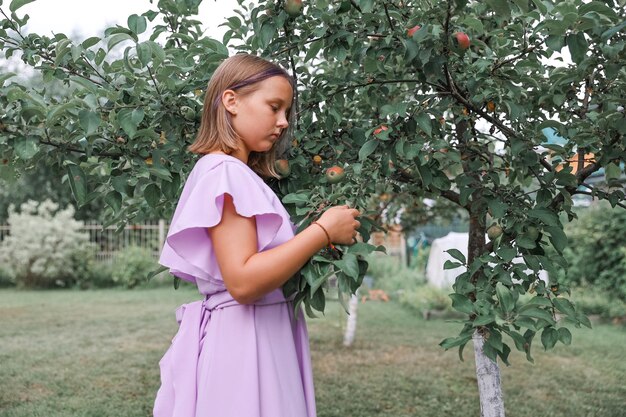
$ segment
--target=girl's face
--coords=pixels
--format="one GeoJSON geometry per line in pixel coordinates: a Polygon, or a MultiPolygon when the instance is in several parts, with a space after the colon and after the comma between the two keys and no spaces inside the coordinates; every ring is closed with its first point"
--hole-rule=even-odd
{"type": "Polygon", "coordinates": [[[282,76],[273,76],[258,83],[258,89],[252,93],[244,96],[239,95],[235,92],[230,98],[224,97],[226,109],[231,113],[232,125],[236,133],[240,136],[243,143],[240,143],[241,150],[247,155],[252,151],[259,152],[265,152],[270,150],[281,134],[288,126],[288,117],[292,102],[292,88],[290,82],[282,76]]]}

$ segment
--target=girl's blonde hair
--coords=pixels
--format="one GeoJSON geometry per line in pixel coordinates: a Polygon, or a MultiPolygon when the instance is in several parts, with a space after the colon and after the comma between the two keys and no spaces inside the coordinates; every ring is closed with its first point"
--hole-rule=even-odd
{"type": "MultiPolygon", "coordinates": [[[[221,98],[223,92],[228,89],[236,90],[239,95],[244,96],[252,93],[259,88],[258,83],[263,80],[274,76],[282,76],[287,79],[295,90],[293,79],[283,68],[262,58],[246,54],[237,54],[223,61],[213,74],[209,82],[203,105],[203,111],[200,128],[194,143],[189,146],[188,150],[193,153],[206,154],[212,151],[219,150],[227,154],[237,150],[239,137],[232,127],[230,114],[223,105],[221,98]]],[[[252,151],[248,159],[248,166],[261,176],[280,178],[275,169],[274,165],[277,155],[281,155],[287,150],[292,130],[295,111],[295,104],[288,115],[289,127],[283,130],[280,137],[269,151],[260,153],[252,151]]]]}

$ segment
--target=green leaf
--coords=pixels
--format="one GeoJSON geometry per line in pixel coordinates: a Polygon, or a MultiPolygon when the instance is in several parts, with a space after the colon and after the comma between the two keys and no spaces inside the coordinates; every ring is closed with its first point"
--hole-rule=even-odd
{"type": "Polygon", "coordinates": [[[323,312],[325,308],[325,296],[323,288],[319,288],[318,290],[314,292],[311,296],[310,303],[311,307],[312,307],[321,312],[323,312]]]}
{"type": "Polygon", "coordinates": [[[124,41],[130,40],[135,41],[135,39],[130,35],[126,33],[118,33],[113,35],[109,38],[107,43],[107,47],[109,51],[116,45],[124,41]]]}
{"type": "Polygon", "coordinates": [[[316,40],[318,41],[311,42],[309,45],[306,55],[303,62],[307,62],[316,57],[324,43],[323,40],[316,40]]]}
{"type": "Polygon", "coordinates": [[[498,199],[492,199],[487,202],[488,207],[491,211],[493,219],[494,218],[501,218],[505,215],[507,208],[508,210],[508,205],[498,199]]]}
{"type": "Polygon", "coordinates": [[[120,211],[122,202],[122,198],[121,194],[116,191],[112,191],[108,193],[107,193],[105,197],[104,198],[105,203],[107,203],[113,210],[116,214],[120,211]]]}
{"type": "Polygon", "coordinates": [[[486,0],[486,2],[489,7],[489,9],[494,11],[496,16],[503,18],[510,18],[511,14],[511,10],[508,4],[508,1],[498,0],[486,0]]]}
{"type": "Polygon", "coordinates": [[[496,252],[499,257],[501,257],[504,262],[510,262],[514,259],[517,254],[517,250],[514,248],[507,246],[501,246],[496,252]]]}
{"type": "Polygon", "coordinates": [[[474,309],[473,304],[469,298],[463,295],[454,293],[448,295],[452,300],[452,307],[461,312],[469,314],[473,313],[474,309]]]}
{"type": "Polygon", "coordinates": [[[352,278],[356,280],[359,276],[359,270],[358,259],[356,255],[352,254],[345,254],[343,258],[334,262],[333,263],[347,275],[352,278]]]}
{"type": "Polygon", "coordinates": [[[528,211],[528,217],[535,218],[541,220],[545,224],[549,226],[559,226],[559,221],[557,215],[552,211],[546,208],[541,207],[537,207],[528,211]]]}
{"type": "Polygon", "coordinates": [[[576,312],[574,307],[572,303],[568,299],[561,297],[554,297],[552,301],[557,310],[573,318],[577,317],[576,316],[576,312]]]}
{"type": "Polygon", "coordinates": [[[277,29],[273,22],[268,20],[269,21],[264,22],[261,28],[260,32],[258,36],[260,48],[265,49],[269,44],[274,37],[276,33],[277,29]]]}
{"type": "Polygon", "coordinates": [[[478,316],[472,323],[474,327],[487,325],[488,324],[495,322],[495,316],[492,312],[491,314],[478,316]]]}
{"type": "Polygon", "coordinates": [[[144,197],[149,205],[154,208],[158,205],[161,196],[161,192],[159,188],[156,184],[152,183],[147,186],[144,190],[144,197]]]}
{"type": "Polygon", "coordinates": [[[562,343],[566,345],[570,345],[571,343],[572,337],[571,333],[568,328],[562,327],[557,330],[558,334],[558,338],[562,343]]]}
{"type": "Polygon", "coordinates": [[[462,263],[464,264],[466,263],[466,259],[463,253],[456,249],[448,249],[450,250],[446,250],[452,257],[458,260],[462,263]]]}
{"type": "Polygon", "coordinates": [[[10,78],[16,75],[15,73],[11,72],[7,72],[5,73],[0,75],[0,87],[2,87],[5,81],[10,78]]]}
{"type": "Polygon", "coordinates": [[[88,136],[94,133],[100,125],[101,121],[99,115],[95,113],[88,110],[81,110],[78,115],[80,124],[82,128],[85,132],[86,136],[88,136]]]}
{"type": "Polygon", "coordinates": [[[534,240],[529,238],[529,237],[523,235],[519,235],[515,240],[517,246],[522,248],[529,249],[533,249],[537,246],[534,240]]]}
{"type": "Polygon", "coordinates": [[[77,165],[67,165],[68,173],[68,177],[72,193],[77,203],[81,206],[85,202],[86,198],[87,191],[86,186],[86,178],[84,173],[82,169],[77,165]]]}
{"type": "Polygon", "coordinates": [[[439,345],[445,349],[446,350],[447,350],[454,347],[459,346],[466,344],[470,339],[471,341],[471,335],[470,337],[466,336],[458,336],[460,337],[455,337],[447,338],[440,342],[439,345]]]}
{"type": "Polygon", "coordinates": [[[544,306],[549,307],[553,306],[549,299],[544,296],[535,296],[529,300],[525,305],[520,308],[520,311],[524,311],[523,310],[532,306],[544,306]]]}
{"type": "Polygon", "coordinates": [[[444,264],[444,270],[453,269],[463,266],[464,265],[458,262],[453,262],[449,260],[446,260],[444,264]]]}
{"type": "Polygon", "coordinates": [[[14,144],[14,150],[16,155],[21,159],[25,160],[29,160],[37,154],[39,150],[39,142],[36,137],[31,136],[27,136],[16,140],[14,144]]]}
{"type": "Polygon", "coordinates": [[[583,32],[579,32],[577,33],[568,35],[567,40],[567,44],[573,61],[578,64],[582,62],[588,49],[588,44],[583,32]]]}
{"type": "Polygon", "coordinates": [[[137,53],[137,57],[144,67],[145,66],[149,63],[152,57],[152,50],[150,46],[147,42],[144,42],[137,44],[136,49],[137,53]]]}
{"type": "Polygon", "coordinates": [[[602,33],[601,37],[603,41],[607,40],[611,37],[625,28],[626,28],[626,21],[625,21],[602,33]]]}
{"type": "Polygon", "coordinates": [[[23,6],[30,3],[34,2],[36,0],[13,0],[10,4],[9,9],[11,12],[15,12],[16,11],[23,6]]]}
{"type": "Polygon", "coordinates": [[[505,286],[501,283],[499,281],[496,285],[496,294],[503,311],[506,313],[510,312],[514,309],[515,305],[515,301],[513,296],[510,290],[505,286]]]}
{"type": "Polygon", "coordinates": [[[558,340],[559,336],[558,331],[552,327],[546,327],[543,331],[541,335],[541,340],[545,350],[552,349],[558,340]]]}
{"type": "Polygon", "coordinates": [[[541,319],[545,320],[553,325],[555,322],[551,314],[547,311],[543,309],[536,307],[531,307],[520,312],[518,316],[523,316],[541,319]]]}
{"type": "Polygon", "coordinates": [[[285,204],[304,203],[308,203],[309,201],[309,194],[299,193],[292,193],[283,197],[282,202],[285,204]]]}
{"type": "Polygon", "coordinates": [[[90,37],[82,42],[81,45],[84,49],[87,49],[97,44],[102,39],[99,37],[90,37]]]}
{"type": "Polygon", "coordinates": [[[568,239],[562,228],[555,226],[546,226],[543,231],[547,232],[550,236],[550,240],[556,250],[560,253],[562,253],[564,249],[568,246],[568,239]]]}
{"type": "Polygon", "coordinates": [[[432,136],[432,127],[431,120],[427,113],[421,113],[416,116],[416,121],[419,126],[429,137],[432,136]]]}
{"type": "Polygon", "coordinates": [[[147,26],[147,22],[145,16],[139,16],[135,14],[129,16],[127,21],[129,29],[136,34],[141,34],[146,30],[147,26]]]}
{"type": "Polygon", "coordinates": [[[605,175],[607,180],[614,179],[618,179],[621,175],[621,170],[618,165],[612,162],[611,162],[605,166],[605,175]]]}
{"type": "Polygon", "coordinates": [[[134,111],[126,108],[127,109],[121,109],[118,115],[118,119],[120,127],[127,133],[130,139],[133,139],[137,131],[137,125],[139,124],[134,122],[138,118],[133,116],[134,111]]]}
{"type": "Polygon", "coordinates": [[[364,160],[375,151],[378,146],[380,142],[378,139],[372,139],[364,144],[359,151],[359,160],[364,160]]]}

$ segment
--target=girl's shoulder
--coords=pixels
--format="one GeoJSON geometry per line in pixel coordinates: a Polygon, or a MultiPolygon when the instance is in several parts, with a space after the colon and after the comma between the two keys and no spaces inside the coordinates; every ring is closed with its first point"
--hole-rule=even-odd
{"type": "Polygon", "coordinates": [[[239,159],[229,155],[223,154],[206,154],[197,160],[189,176],[199,178],[209,173],[209,172],[221,169],[227,169],[242,174],[249,174],[244,176],[251,178],[249,180],[255,180],[258,176],[249,166],[239,159]]]}

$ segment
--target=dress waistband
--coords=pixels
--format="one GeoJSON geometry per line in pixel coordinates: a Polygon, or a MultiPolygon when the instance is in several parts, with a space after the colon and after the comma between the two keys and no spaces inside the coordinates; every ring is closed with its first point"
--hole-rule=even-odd
{"type": "Polygon", "coordinates": [[[202,308],[210,312],[214,310],[230,307],[252,305],[259,306],[277,304],[289,302],[293,300],[295,295],[290,297],[287,299],[283,296],[282,290],[278,289],[267,294],[253,303],[249,304],[241,304],[234,299],[228,291],[224,291],[212,294],[206,295],[204,300],[200,300],[187,304],[181,305],[176,311],[176,319],[179,324],[182,320],[185,310],[193,305],[201,304],[202,308]]]}

